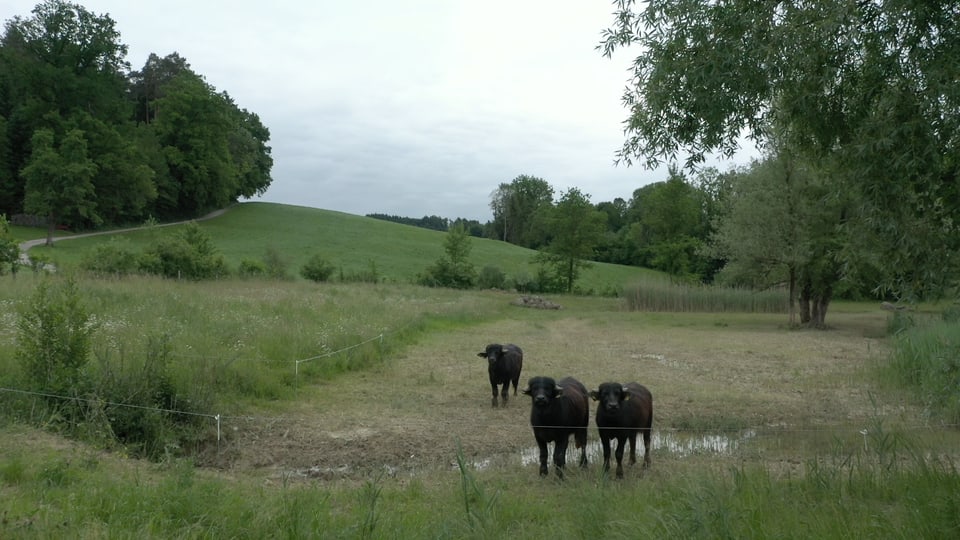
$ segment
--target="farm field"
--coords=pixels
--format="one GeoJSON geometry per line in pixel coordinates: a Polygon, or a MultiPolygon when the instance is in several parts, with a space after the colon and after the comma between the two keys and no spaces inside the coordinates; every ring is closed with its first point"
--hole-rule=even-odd
{"type": "Polygon", "coordinates": [[[534,476],[532,435],[529,425],[530,399],[512,394],[507,407],[491,408],[485,361],[475,356],[489,341],[521,344],[525,352],[521,386],[531,375],[574,376],[593,390],[603,382],[641,382],[653,391],[655,416],[654,474],[662,464],[690,460],[716,465],[729,465],[746,461],[781,467],[794,467],[838,441],[862,445],[862,432],[881,419],[888,428],[914,431],[925,424],[920,410],[905,397],[883,391],[870,381],[870,367],[884,355],[884,312],[847,313],[837,317],[838,329],[824,332],[785,329],[784,316],[626,313],[618,310],[616,301],[581,300],[565,310],[537,313],[517,307],[498,320],[432,333],[373,371],[347,374],[333,381],[300,389],[300,396],[276,421],[251,421],[232,432],[228,451],[207,457],[211,466],[281,475],[360,478],[380,470],[401,477],[449,468],[454,462],[458,442],[469,460],[484,467],[521,467],[523,475],[534,476]]]}
{"type": "MultiPolygon", "coordinates": [[[[442,253],[443,233],[322,210],[246,203],[201,224],[232,267],[271,248],[287,257],[291,272],[316,249],[351,273],[375,266],[381,278],[378,284],[230,278],[196,283],[143,276],[94,280],[74,272],[86,253],[112,236],[79,238],[32,250],[57,264],[58,276],[0,276],[0,358],[6,414],[0,414],[0,538],[92,537],[501,538],[583,537],[636,538],[639,530],[659,538],[774,537],[953,537],[960,526],[960,430],[938,420],[909,392],[882,375],[890,355],[889,314],[876,303],[834,302],[824,331],[789,328],[786,313],[629,311],[624,297],[547,295],[561,310],[520,308],[518,292],[422,288],[411,284],[416,274],[442,253]],[[507,407],[491,408],[486,362],[476,355],[490,342],[516,343],[525,350],[521,387],[532,375],[575,376],[592,390],[605,381],[640,382],[654,393],[652,467],[628,466],[623,481],[604,477],[592,406],[587,469],[577,470],[572,447],[565,481],[538,477],[538,455],[529,422],[530,398],[511,394],[507,407]],[[73,275],[93,329],[88,375],[101,386],[99,400],[122,403],[143,392],[134,382],[162,380],[161,390],[177,389],[171,411],[151,410],[140,418],[194,418],[197,437],[183,443],[156,431],[151,448],[119,446],[116,418],[133,409],[105,404],[103,414],[69,426],[41,405],[45,397],[22,391],[25,378],[15,356],[19,315],[43,283],[60,284],[73,275]]],[[[598,264],[583,274],[583,288],[606,292],[634,287],[659,296],[667,280],[645,269],[598,264]]],[[[508,275],[532,271],[529,250],[490,240],[474,239],[473,264],[495,261],[508,275]]],[[[178,228],[172,226],[119,234],[135,250],[178,228]]],[[[37,231],[17,229],[18,238],[28,239],[37,231]]]]}
{"type": "MultiPolygon", "coordinates": [[[[269,249],[286,261],[291,279],[299,279],[299,268],[312,256],[319,253],[342,273],[349,275],[375,270],[383,281],[395,283],[412,283],[430,265],[444,254],[445,233],[376,219],[333,211],[272,203],[248,202],[234,205],[218,216],[196,222],[211,238],[213,244],[224,257],[229,268],[235,271],[243,260],[261,260],[269,249]]],[[[38,246],[28,252],[45,257],[59,267],[73,270],[95,246],[118,239],[137,253],[161,236],[175,233],[181,226],[171,225],[87,237],[59,231],[54,247],[38,246]]],[[[471,237],[470,261],[478,271],[487,266],[497,267],[509,277],[536,275],[537,268],[531,261],[536,251],[495,240],[471,237]]],[[[626,284],[642,279],[664,280],[662,273],[643,268],[603,263],[596,263],[584,270],[577,284],[581,289],[599,294],[616,292],[626,284]]],[[[45,229],[13,227],[13,235],[22,241],[45,238],[45,229]]]]}
{"type": "MultiPolygon", "coordinates": [[[[177,342],[208,356],[231,326],[252,334],[240,350],[248,351],[263,339],[240,314],[249,311],[269,335],[300,326],[282,341],[295,341],[317,305],[331,312],[347,335],[321,357],[302,364],[285,391],[222,400],[208,430],[210,442],[190,459],[136,460],[4,419],[0,449],[1,498],[6,508],[3,537],[44,537],[63,530],[86,537],[139,535],[147,537],[274,536],[367,538],[540,537],[545,533],[584,536],[604,525],[612,537],[631,538],[642,528],[659,537],[771,536],[790,537],[868,535],[881,531],[905,531],[921,522],[934,534],[956,526],[956,486],[960,439],[957,429],[938,426],[908,394],[882,384],[875,371],[887,355],[886,314],[873,304],[836,304],[828,331],[788,330],[785,315],[626,312],[618,299],[556,296],[560,311],[514,307],[515,293],[462,292],[384,285],[253,284],[236,280],[207,285],[147,280],[84,283],[95,310],[112,301],[139,307],[124,315],[145,334],[179,319],[177,342]],[[606,381],[641,381],[654,395],[654,438],[651,469],[628,468],[624,481],[601,476],[596,431],[591,420],[588,469],[569,468],[566,481],[538,477],[527,397],[513,394],[507,407],[491,409],[485,362],[475,355],[489,342],[514,342],[525,349],[523,381],[533,375],[576,376],[591,389],[606,381]],[[322,364],[343,361],[336,352],[383,333],[387,342],[381,362],[331,375],[322,364]],[[414,320],[427,313],[429,321],[401,339],[390,321],[414,320]],[[917,500],[929,505],[939,521],[916,509],[917,500]],[[193,335],[190,327],[201,327],[207,342],[193,335]],[[230,313],[233,323],[211,323],[230,313]],[[181,313],[167,304],[188,304],[181,313]],[[272,310],[273,320],[257,310],[272,310]]],[[[273,354],[290,361],[313,356],[309,351],[291,352],[278,343],[257,349],[256,357],[273,354]]],[[[25,276],[0,299],[7,305],[29,288],[25,276]]]]}

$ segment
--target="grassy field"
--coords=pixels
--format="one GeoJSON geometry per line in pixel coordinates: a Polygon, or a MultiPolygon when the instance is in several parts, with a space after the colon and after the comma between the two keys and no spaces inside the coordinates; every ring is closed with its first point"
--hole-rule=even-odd
{"type": "MultiPolygon", "coordinates": [[[[494,291],[453,291],[398,284],[326,284],[224,280],[207,284],[133,277],[128,280],[82,280],[83,299],[97,326],[90,372],[143,370],[158,340],[165,342],[167,375],[192,401],[177,402],[180,410],[204,400],[200,437],[192,448],[169,448],[155,460],[134,459],[105,432],[84,442],[57,433],[78,433],[42,412],[41,397],[3,392],[5,414],[0,417],[0,538],[95,537],[541,538],[547,536],[633,538],[645,533],[660,538],[745,538],[954,537],[960,522],[960,433],[932,419],[919,401],[878,375],[888,360],[887,314],[871,304],[836,304],[829,331],[790,330],[785,315],[754,313],[651,313],[626,311],[621,299],[551,295],[563,310],[537,310],[510,305],[516,295],[494,291]],[[642,382],[654,393],[653,466],[647,472],[631,466],[624,481],[610,480],[600,473],[595,429],[591,426],[588,469],[569,471],[566,481],[537,477],[527,398],[514,396],[506,408],[492,409],[484,363],[475,356],[490,341],[516,342],[525,348],[524,379],[534,375],[575,376],[592,388],[607,380],[642,382]]],[[[1,278],[0,370],[7,390],[23,382],[13,355],[17,314],[42,278],[24,274],[1,278]]],[[[121,407],[105,407],[106,415],[121,414],[121,407]]]]}
{"type": "MultiPolygon", "coordinates": [[[[299,279],[298,269],[314,254],[320,254],[347,275],[366,272],[373,267],[388,282],[409,283],[444,254],[445,233],[339,212],[280,204],[252,202],[235,205],[220,217],[199,222],[226,259],[229,267],[235,270],[243,259],[261,260],[268,249],[276,250],[287,263],[292,277],[299,279]]],[[[91,247],[117,236],[124,238],[134,250],[140,250],[154,241],[157,235],[168,234],[177,227],[164,227],[139,231],[58,241],[53,248],[43,246],[32,248],[31,253],[43,255],[60,267],[74,268],[91,247]]],[[[508,277],[536,275],[536,267],[530,264],[534,251],[495,240],[473,238],[470,259],[478,271],[487,266],[499,267],[508,277]]],[[[614,292],[633,282],[644,279],[663,280],[662,274],[650,270],[626,266],[597,263],[584,271],[577,285],[585,291],[614,292]]],[[[45,237],[45,230],[16,227],[13,232],[20,240],[45,237]]]]}

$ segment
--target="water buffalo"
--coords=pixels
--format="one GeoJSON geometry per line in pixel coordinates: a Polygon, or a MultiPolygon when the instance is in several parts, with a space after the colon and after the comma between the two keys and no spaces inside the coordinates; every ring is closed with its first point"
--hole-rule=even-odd
{"type": "Polygon", "coordinates": [[[531,424],[540,453],[540,476],[548,476],[548,442],[554,442],[553,457],[557,475],[562,479],[566,460],[566,453],[571,433],[574,437],[576,448],[581,449],[580,467],[587,467],[586,445],[589,417],[589,400],[587,390],[583,384],[570,376],[557,381],[549,377],[538,377],[530,378],[526,389],[521,392],[532,397],[531,424]]]}
{"type": "Polygon", "coordinates": [[[508,390],[511,382],[516,396],[523,360],[523,354],[521,348],[512,344],[503,345],[497,344],[489,344],[484,351],[477,353],[478,357],[487,358],[489,379],[492,390],[492,406],[497,407],[498,385],[502,384],[501,399],[502,406],[506,406],[508,398],[508,390]]]}
{"type": "Polygon", "coordinates": [[[642,433],[644,445],[644,468],[650,465],[650,441],[653,415],[652,394],[646,387],[634,382],[624,384],[607,382],[600,385],[598,390],[590,391],[590,397],[599,402],[596,413],[596,422],[602,446],[605,472],[609,472],[610,452],[610,441],[615,438],[617,442],[616,456],[617,464],[616,477],[623,478],[622,462],[624,451],[625,441],[630,440],[630,464],[636,464],[636,439],[638,432],[642,433]]]}

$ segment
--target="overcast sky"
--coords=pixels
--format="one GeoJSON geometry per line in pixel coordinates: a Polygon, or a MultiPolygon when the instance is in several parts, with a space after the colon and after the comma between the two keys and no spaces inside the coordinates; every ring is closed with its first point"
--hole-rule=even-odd
{"type": "MultiPolygon", "coordinates": [[[[108,14],[116,23],[133,69],[140,70],[151,52],[163,57],[176,51],[218,91],[227,91],[239,106],[257,114],[270,130],[273,161],[272,184],[260,200],[335,210],[358,215],[377,213],[419,218],[428,215],[491,221],[490,196],[497,186],[522,174],[541,177],[553,187],[557,196],[575,186],[595,203],[630,197],[637,187],[666,179],[666,171],[613,165],[615,154],[623,142],[622,121],[627,117],[620,100],[634,51],[622,51],[609,60],[595,50],[601,31],[612,23],[612,4],[606,0],[325,0],[310,1],[186,0],[143,2],[136,0],[79,0],[95,14],[108,14]]],[[[38,0],[0,0],[0,16],[5,21],[16,15],[28,17],[38,0]]],[[[716,163],[724,170],[743,159],[716,163]]]]}

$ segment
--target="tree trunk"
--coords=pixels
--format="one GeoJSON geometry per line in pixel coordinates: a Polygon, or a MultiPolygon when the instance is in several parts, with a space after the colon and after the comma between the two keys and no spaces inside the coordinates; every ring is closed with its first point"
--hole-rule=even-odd
{"type": "Polygon", "coordinates": [[[796,323],[796,269],[791,265],[788,271],[788,294],[789,324],[792,328],[796,323]]]}
{"type": "Polygon", "coordinates": [[[53,246],[53,237],[56,226],[57,216],[52,212],[48,217],[47,237],[45,245],[51,247],[53,246]]]}
{"type": "Polygon", "coordinates": [[[811,287],[809,283],[805,283],[801,286],[799,308],[800,324],[808,324],[811,320],[811,287]]]}
{"type": "Polygon", "coordinates": [[[818,294],[815,300],[815,311],[816,315],[812,323],[815,327],[821,329],[826,328],[825,319],[829,304],[832,298],[832,287],[827,286],[825,290],[818,294]]]}

